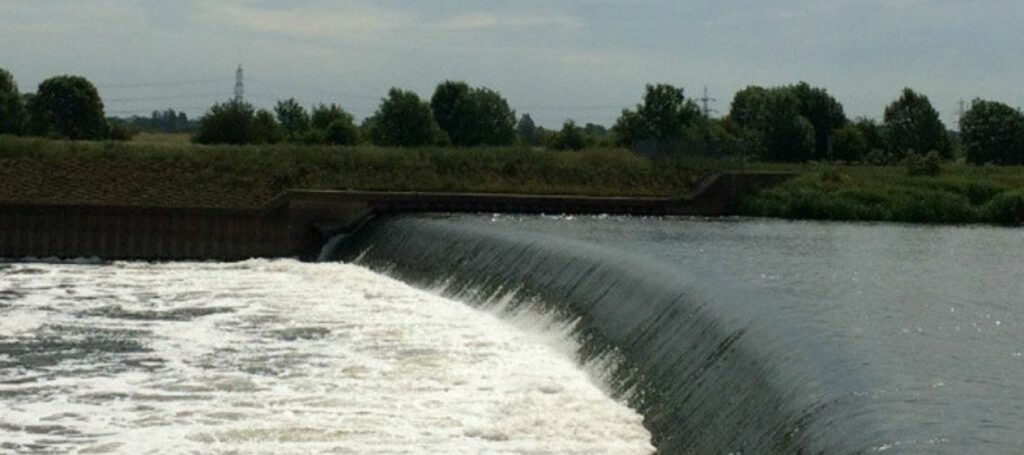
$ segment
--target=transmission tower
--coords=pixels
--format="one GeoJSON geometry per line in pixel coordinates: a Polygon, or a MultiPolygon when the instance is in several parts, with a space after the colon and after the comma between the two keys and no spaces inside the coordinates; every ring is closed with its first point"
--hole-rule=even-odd
{"type": "Polygon", "coordinates": [[[705,85],[703,97],[699,99],[702,103],[703,109],[702,111],[705,118],[710,118],[710,115],[714,110],[710,108],[709,103],[717,101],[718,100],[709,96],[708,88],[705,85]]]}
{"type": "Polygon", "coordinates": [[[241,65],[239,65],[236,71],[236,79],[234,91],[234,101],[240,103],[244,101],[244,83],[243,70],[241,65]]]}

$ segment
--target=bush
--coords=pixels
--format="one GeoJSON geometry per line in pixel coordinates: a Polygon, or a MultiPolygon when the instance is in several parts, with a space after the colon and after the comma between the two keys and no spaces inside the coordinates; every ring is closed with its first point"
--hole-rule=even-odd
{"type": "Polygon", "coordinates": [[[354,145],[358,143],[359,139],[359,133],[358,129],[353,122],[351,116],[346,119],[337,119],[328,125],[326,129],[323,133],[323,141],[328,144],[335,145],[354,145]]]}
{"type": "Polygon", "coordinates": [[[556,150],[582,150],[587,146],[586,139],[582,129],[577,126],[573,121],[567,121],[563,126],[562,130],[553,135],[550,140],[550,147],[556,150]]]}
{"type": "Polygon", "coordinates": [[[201,119],[197,130],[193,138],[195,142],[203,144],[251,144],[260,142],[265,136],[261,137],[263,128],[258,128],[256,121],[256,112],[252,105],[241,101],[234,100],[223,103],[215,104],[201,119]]]}
{"type": "Polygon", "coordinates": [[[909,176],[927,176],[931,177],[938,176],[941,172],[941,159],[937,151],[932,151],[923,157],[911,151],[904,160],[906,171],[909,176]]]}
{"type": "Polygon", "coordinates": [[[988,221],[1001,224],[1018,225],[1024,223],[1024,190],[1011,190],[999,194],[994,197],[983,207],[983,212],[988,221]]]}

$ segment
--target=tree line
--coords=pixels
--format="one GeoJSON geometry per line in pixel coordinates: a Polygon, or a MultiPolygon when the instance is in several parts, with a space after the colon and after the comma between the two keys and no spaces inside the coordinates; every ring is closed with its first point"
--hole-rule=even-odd
{"type": "Polygon", "coordinates": [[[11,74],[0,68],[0,134],[21,134],[83,140],[123,139],[131,135],[127,127],[148,127],[159,130],[193,131],[193,141],[205,144],[253,144],[290,143],[344,145],[367,143],[391,147],[448,146],[461,147],[522,145],[567,150],[598,146],[631,148],[644,155],[727,157],[782,162],[837,161],[853,163],[890,164],[925,155],[947,160],[962,156],[968,163],[1024,165],[1024,113],[998,101],[976,99],[960,119],[960,133],[948,131],[927,96],[907,88],[884,109],[881,123],[867,118],[848,119],[841,104],[826,89],[803,83],[774,87],[750,86],[736,93],[724,118],[709,118],[681,88],[666,84],[648,85],[640,102],[633,109],[624,109],[611,129],[593,123],[580,126],[570,120],[555,132],[536,125],[528,113],[518,117],[501,94],[485,87],[474,87],[459,81],[440,82],[429,101],[412,92],[392,87],[373,115],[359,123],[339,104],[320,104],[307,109],[293,99],[279,101],[272,110],[258,109],[239,99],[216,104],[197,122],[171,110],[155,112],[150,119],[136,118],[128,123],[106,120],[98,91],[87,79],[77,76],[60,76],[44,80],[33,94],[21,94],[11,74]]]}

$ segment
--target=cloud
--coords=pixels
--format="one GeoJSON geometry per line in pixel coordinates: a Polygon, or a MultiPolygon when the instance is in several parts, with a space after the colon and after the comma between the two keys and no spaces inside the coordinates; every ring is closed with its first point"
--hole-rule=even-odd
{"type": "Polygon", "coordinates": [[[438,22],[435,26],[443,30],[456,31],[490,29],[496,29],[519,30],[533,28],[579,29],[584,27],[584,23],[579,17],[561,14],[528,14],[506,13],[489,13],[479,12],[453,16],[438,22]]]}
{"type": "Polygon", "coordinates": [[[226,23],[257,32],[282,34],[308,38],[349,36],[359,34],[367,34],[404,29],[416,24],[416,15],[400,11],[385,11],[351,3],[328,10],[303,8],[286,9],[262,7],[239,3],[219,2],[221,3],[203,5],[202,15],[207,22],[216,23],[226,23]]]}

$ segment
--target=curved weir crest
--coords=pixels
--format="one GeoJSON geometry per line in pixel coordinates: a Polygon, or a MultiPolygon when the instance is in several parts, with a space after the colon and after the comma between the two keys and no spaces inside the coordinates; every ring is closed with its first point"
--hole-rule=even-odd
{"type": "Polygon", "coordinates": [[[628,399],[643,415],[662,453],[811,453],[860,452],[878,449],[870,442],[882,430],[856,397],[841,390],[863,390],[870,378],[858,372],[858,363],[841,357],[843,350],[813,333],[793,333],[794,320],[803,317],[766,295],[640,258],[611,247],[539,234],[495,228],[480,220],[415,217],[402,217],[376,221],[338,245],[324,257],[352,261],[461,301],[482,306],[499,305],[512,311],[525,306],[571,321],[582,346],[579,353],[581,362],[603,359],[611,366],[607,379],[614,395],[628,399]],[[832,358],[827,366],[810,359],[832,358]]]}

